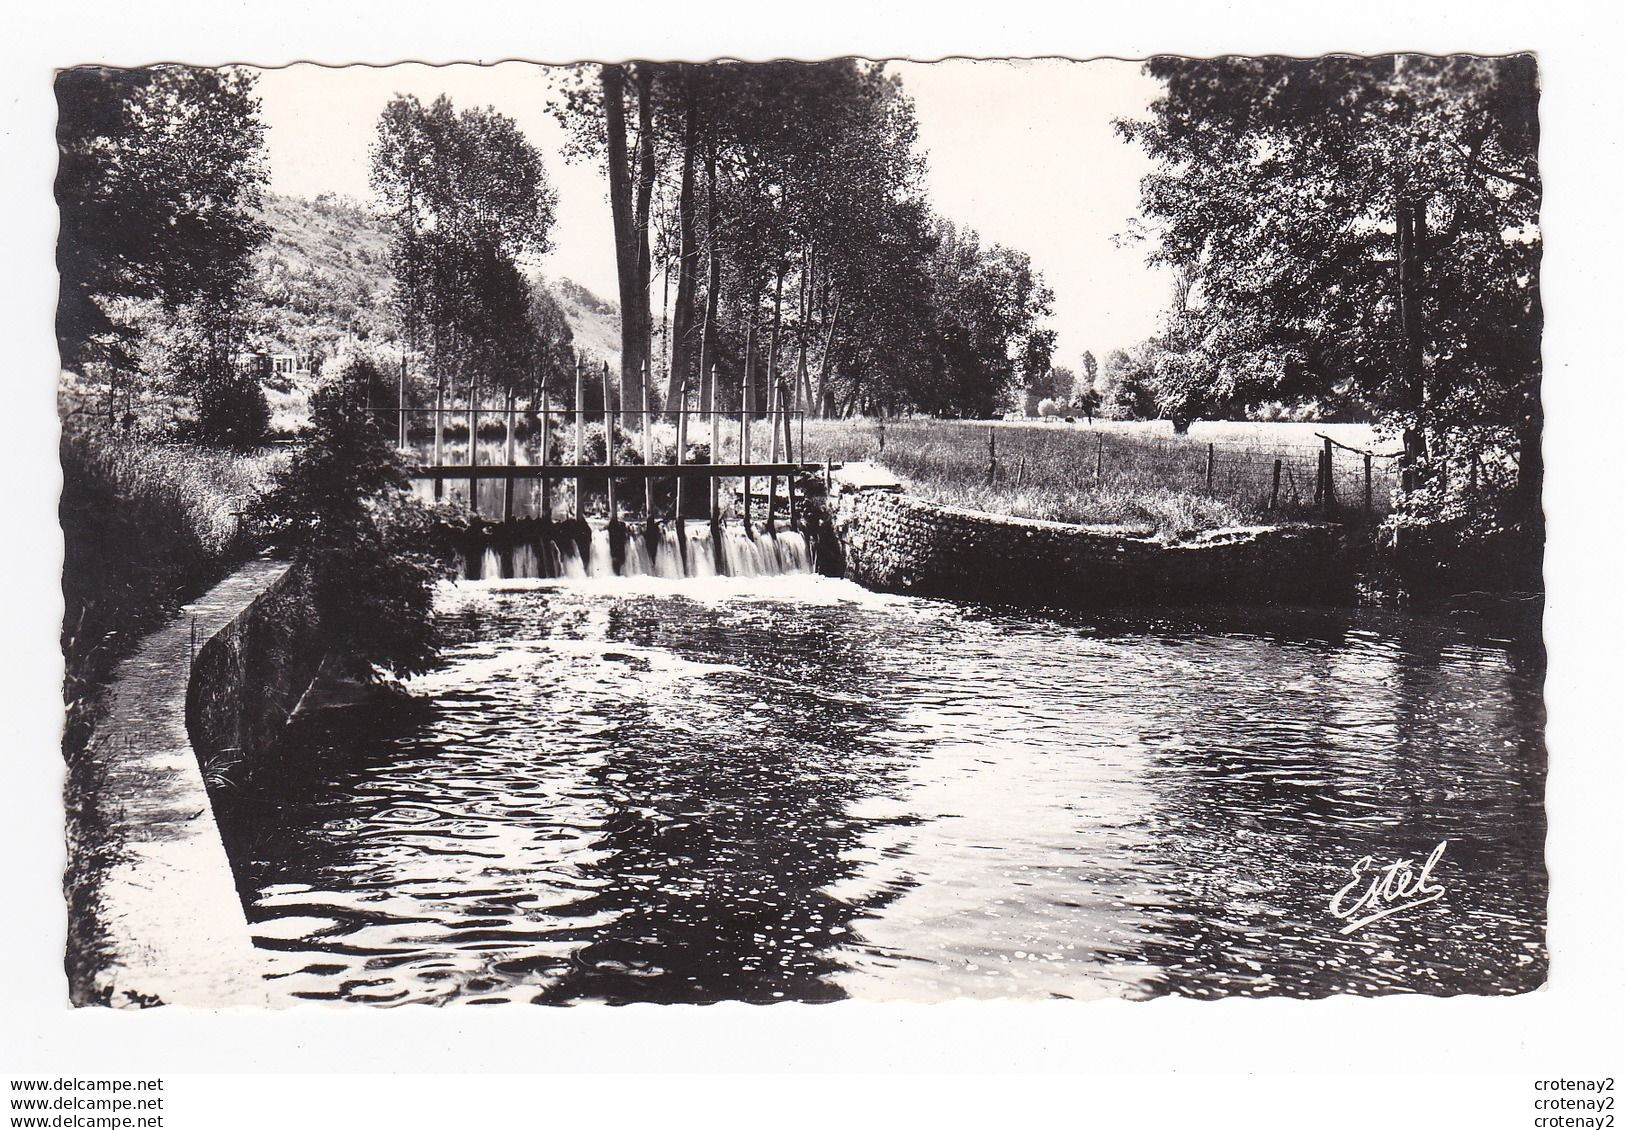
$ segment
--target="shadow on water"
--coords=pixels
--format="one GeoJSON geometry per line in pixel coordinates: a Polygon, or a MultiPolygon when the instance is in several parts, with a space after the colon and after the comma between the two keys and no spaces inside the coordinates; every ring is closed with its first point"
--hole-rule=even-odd
{"type": "Polygon", "coordinates": [[[415,683],[424,705],[390,714],[342,712],[300,731],[283,773],[251,795],[222,798],[222,819],[246,907],[277,984],[299,998],[372,1002],[825,1001],[852,996],[894,998],[1517,992],[1537,986],[1546,972],[1541,657],[1538,640],[1477,619],[1318,609],[1043,615],[867,594],[842,582],[800,576],[753,583],[457,585],[441,601],[442,663],[415,683]],[[1360,856],[1420,858],[1443,840],[1445,899],[1345,936],[1326,904],[1360,856]]]}

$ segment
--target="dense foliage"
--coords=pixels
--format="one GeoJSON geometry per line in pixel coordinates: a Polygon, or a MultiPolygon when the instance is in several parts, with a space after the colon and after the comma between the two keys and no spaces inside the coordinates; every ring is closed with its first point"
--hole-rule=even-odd
{"type": "Polygon", "coordinates": [[[312,434],[277,478],[274,489],[256,506],[256,513],[309,575],[328,662],[349,675],[370,681],[385,672],[404,676],[423,670],[434,654],[430,615],[434,582],[450,575],[451,557],[432,509],[412,498],[402,456],[379,429],[365,408],[367,375],[364,364],[341,357],[312,398],[312,434]]]}
{"type": "Polygon", "coordinates": [[[1158,406],[1176,417],[1226,413],[1264,401],[1324,401],[1368,409],[1404,440],[1413,511],[1421,518],[1466,518],[1487,529],[1506,521],[1538,523],[1541,329],[1537,76],[1532,57],[1328,57],[1310,60],[1275,58],[1157,59],[1147,69],[1168,85],[1147,121],[1119,123],[1124,136],[1141,145],[1159,165],[1141,189],[1154,258],[1175,268],[1184,284],[1162,334],[1145,349],[1158,406]]]}
{"type": "Polygon", "coordinates": [[[249,328],[242,312],[252,256],[267,232],[257,215],[266,172],[253,76],[242,70],[160,66],[140,69],[89,67],[66,70],[57,77],[59,166],[55,189],[62,219],[57,254],[61,283],[56,326],[64,368],[101,367],[111,389],[123,378],[127,389],[137,373],[191,401],[190,435],[207,442],[252,443],[263,432],[265,408],[250,380],[237,371],[249,328]],[[165,367],[153,370],[137,359],[159,357],[165,367]]]}
{"type": "Polygon", "coordinates": [[[398,96],[387,105],[379,121],[372,156],[372,184],[392,225],[391,264],[396,283],[395,301],[406,340],[427,354],[439,393],[466,386],[472,398],[484,389],[533,383],[543,349],[532,329],[531,287],[520,266],[522,256],[547,252],[556,201],[540,156],[513,120],[489,108],[456,110],[444,95],[426,107],[413,96],[398,96]]]}
{"type": "Polygon", "coordinates": [[[1051,297],[1028,258],[934,216],[923,197],[914,108],[897,78],[878,65],[848,59],[819,63],[636,64],[578,68],[562,87],[554,109],[573,135],[572,157],[602,161],[608,177],[622,302],[621,402],[638,407],[645,364],[656,384],[655,404],[671,402],[684,387],[707,399],[715,367],[717,403],[732,408],[747,394],[758,410],[766,409],[781,381],[795,402],[825,414],[917,410],[946,414],[987,414],[1008,401],[1027,377],[1046,370],[1053,341],[1042,325],[1051,297]],[[659,292],[669,335],[656,355],[650,294],[659,292]],[[667,285],[654,285],[658,266],[667,269],[667,285]]]}

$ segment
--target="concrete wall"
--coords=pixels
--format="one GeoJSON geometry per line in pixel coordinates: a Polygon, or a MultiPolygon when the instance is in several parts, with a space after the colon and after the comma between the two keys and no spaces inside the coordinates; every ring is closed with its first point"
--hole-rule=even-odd
{"type": "MultiPolygon", "coordinates": [[[[91,983],[71,986],[75,1003],[138,1007],[160,1004],[212,1007],[271,1004],[259,956],[253,946],[196,755],[185,726],[195,646],[237,626],[266,592],[286,586],[286,564],[255,560],[182,609],[182,614],[148,636],[115,670],[95,742],[87,753],[101,793],[106,850],[114,863],[95,877],[91,901],[99,929],[91,983]]],[[[70,936],[88,925],[82,921],[70,923],[70,936]]],[[[97,850],[90,845],[71,845],[71,850],[97,850]]]]}
{"type": "Polygon", "coordinates": [[[316,642],[317,617],[302,571],[291,568],[200,647],[192,668],[186,700],[186,725],[200,764],[210,782],[222,777],[241,785],[274,757],[277,738],[317,674],[323,656],[316,642]]]}
{"type": "Polygon", "coordinates": [[[826,507],[826,528],[815,533],[821,567],[879,590],[1020,604],[1084,607],[1088,606],[1223,603],[1320,603],[1346,600],[1353,587],[1338,527],[1314,524],[1209,531],[1193,539],[1169,543],[1112,529],[992,515],[933,504],[873,482],[862,486],[839,485],[826,507]]]}

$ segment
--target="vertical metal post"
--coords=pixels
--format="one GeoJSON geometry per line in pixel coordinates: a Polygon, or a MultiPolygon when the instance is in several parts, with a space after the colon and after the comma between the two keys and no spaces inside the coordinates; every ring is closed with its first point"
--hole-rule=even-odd
{"type": "MultiPolygon", "coordinates": [[[[434,420],[434,464],[437,469],[444,465],[444,379],[437,371],[436,378],[436,394],[434,420]]],[[[444,479],[437,475],[434,481],[434,498],[438,502],[444,497],[444,479]]]]}
{"type": "Polygon", "coordinates": [[[544,381],[540,396],[540,440],[538,461],[542,471],[538,480],[541,497],[542,516],[545,523],[550,525],[552,521],[551,494],[551,483],[546,471],[549,455],[550,431],[548,388],[544,381]]]}
{"type": "Polygon", "coordinates": [[[1323,515],[1328,519],[1332,517],[1335,505],[1333,448],[1332,439],[1325,438],[1323,448],[1322,458],[1324,469],[1324,487],[1322,495],[1323,515]]]}
{"type": "MultiPolygon", "coordinates": [[[[750,387],[749,363],[741,385],[741,402],[740,463],[742,468],[748,468],[749,461],[750,387]]],[[[743,515],[746,532],[751,533],[751,479],[747,469],[742,472],[743,484],[743,515]]]]}
{"type": "MultiPolygon", "coordinates": [[[[653,417],[651,409],[650,379],[651,375],[649,364],[646,360],[643,367],[643,387],[642,391],[643,411],[642,421],[643,429],[644,462],[646,467],[653,465],[653,446],[652,427],[653,417]]],[[[653,522],[655,518],[653,503],[653,478],[645,476],[645,522],[653,522]]]]}
{"type": "MultiPolygon", "coordinates": [[[[785,459],[794,466],[791,431],[791,407],[781,391],[781,416],[784,435],[785,459]]],[[[786,480],[788,521],[793,530],[796,525],[796,504],[795,495],[798,471],[792,470],[786,480]]]]}
{"type": "Polygon", "coordinates": [[[683,517],[684,491],[684,478],[681,472],[684,465],[688,417],[687,392],[686,378],[679,391],[677,414],[675,451],[674,463],[678,471],[674,478],[674,523],[679,532],[679,547],[682,551],[681,529],[683,517]]]}
{"type": "Polygon", "coordinates": [[[1281,458],[1276,458],[1273,463],[1272,482],[1269,506],[1269,510],[1273,511],[1277,509],[1279,501],[1280,484],[1283,464],[1281,458]]]}
{"type": "Polygon", "coordinates": [[[1372,516],[1373,510],[1373,455],[1367,451],[1364,455],[1364,509],[1368,519],[1372,516]]]}
{"type": "MultiPolygon", "coordinates": [[[[779,414],[782,402],[782,383],[773,380],[770,372],[768,413],[766,419],[770,432],[769,455],[769,464],[773,465],[779,463],[780,443],[779,414]]],[[[774,530],[775,522],[774,516],[777,486],[777,474],[770,472],[767,500],[766,526],[770,533],[774,530]]]]}
{"type": "Polygon", "coordinates": [[[1103,473],[1103,457],[1104,435],[1101,434],[1097,436],[1097,449],[1095,465],[1095,480],[1097,484],[1101,481],[1103,473]]]}
{"type": "Polygon", "coordinates": [[[407,365],[405,352],[403,346],[401,360],[398,394],[398,449],[405,451],[407,444],[406,407],[406,373],[407,365]]]}
{"type": "MultiPolygon", "coordinates": [[[[602,382],[605,405],[605,466],[613,469],[615,462],[615,424],[611,396],[610,371],[606,360],[602,367],[602,382]]],[[[618,520],[618,513],[614,478],[612,472],[606,480],[608,513],[611,521],[618,520]]]]}
{"type": "Polygon", "coordinates": [[[504,509],[503,518],[505,523],[511,523],[514,517],[515,478],[514,474],[516,441],[515,428],[515,396],[510,388],[507,397],[506,444],[505,456],[507,471],[504,483],[504,509]]]}
{"type": "Polygon", "coordinates": [[[478,495],[478,435],[478,410],[479,390],[477,380],[471,380],[469,391],[470,402],[468,414],[468,445],[469,477],[468,481],[469,497],[469,509],[474,514],[479,514],[478,495]]]}
{"type": "Polygon", "coordinates": [[[1210,442],[1207,448],[1206,475],[1206,489],[1211,492],[1213,485],[1215,453],[1215,445],[1210,442]]]}
{"type": "Polygon", "coordinates": [[[575,400],[573,462],[577,469],[573,484],[574,506],[576,519],[584,519],[585,513],[582,480],[579,470],[583,460],[584,446],[585,406],[583,365],[578,354],[575,365],[575,400]]]}
{"type": "MultiPolygon", "coordinates": [[[[721,461],[720,442],[720,418],[716,409],[717,379],[716,366],[713,361],[709,381],[706,390],[708,399],[705,410],[709,417],[710,427],[710,451],[709,460],[713,466],[721,461]]],[[[710,522],[713,527],[717,527],[719,520],[719,481],[714,471],[709,477],[709,502],[710,522]]]]}

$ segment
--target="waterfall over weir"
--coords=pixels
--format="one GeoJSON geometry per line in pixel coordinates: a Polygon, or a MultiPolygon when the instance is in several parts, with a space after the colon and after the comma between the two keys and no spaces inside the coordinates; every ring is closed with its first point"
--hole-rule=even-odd
{"type": "Polygon", "coordinates": [[[703,523],[686,524],[681,533],[668,522],[653,528],[626,524],[613,532],[608,525],[563,522],[548,533],[504,532],[498,527],[487,545],[466,547],[461,554],[461,575],[468,579],[654,577],[672,579],[726,576],[755,577],[811,573],[812,563],[805,534],[795,530],[747,532],[742,526],[711,527],[703,523]]]}

